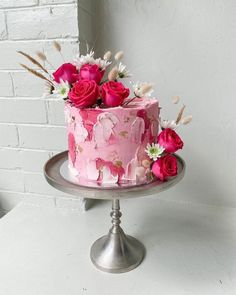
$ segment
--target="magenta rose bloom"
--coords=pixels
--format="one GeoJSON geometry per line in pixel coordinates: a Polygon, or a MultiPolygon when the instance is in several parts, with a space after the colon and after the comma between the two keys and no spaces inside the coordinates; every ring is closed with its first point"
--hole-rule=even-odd
{"type": "Polygon", "coordinates": [[[105,71],[99,69],[98,65],[94,64],[84,64],[80,69],[80,79],[94,80],[98,85],[101,81],[103,77],[105,71]]]}
{"type": "Polygon", "coordinates": [[[69,156],[73,165],[74,165],[76,158],[76,148],[74,135],[71,133],[69,133],[68,138],[68,144],[69,152],[69,156]]]}
{"type": "Polygon", "coordinates": [[[177,151],[178,150],[183,148],[183,142],[176,132],[173,130],[169,128],[166,128],[159,134],[157,140],[159,145],[160,145],[165,148],[165,151],[171,153],[173,153],[177,151]]]}
{"type": "Polygon", "coordinates": [[[56,70],[53,74],[53,75],[55,82],[60,83],[60,80],[67,81],[68,81],[69,84],[71,84],[75,82],[79,79],[79,75],[77,70],[75,66],[70,63],[65,63],[56,70]]]}
{"type": "Polygon", "coordinates": [[[155,161],[152,166],[152,172],[156,177],[162,181],[163,181],[168,177],[174,176],[177,175],[177,162],[176,157],[170,154],[168,154],[164,156],[155,161]]]}
{"type": "Polygon", "coordinates": [[[124,86],[122,83],[113,81],[111,81],[104,83],[102,86],[102,99],[105,105],[109,107],[114,107],[119,106],[123,103],[124,99],[128,97],[129,95],[129,89],[124,87],[124,86]]]}
{"type": "Polygon", "coordinates": [[[69,93],[69,99],[76,107],[81,108],[90,107],[95,104],[99,96],[99,87],[94,80],[78,80],[73,86],[69,93]]]}

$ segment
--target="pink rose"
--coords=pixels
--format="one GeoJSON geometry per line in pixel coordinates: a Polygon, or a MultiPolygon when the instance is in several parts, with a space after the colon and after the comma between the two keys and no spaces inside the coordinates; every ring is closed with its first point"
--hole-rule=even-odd
{"type": "Polygon", "coordinates": [[[76,158],[76,148],[74,135],[71,133],[69,133],[68,138],[68,144],[69,152],[69,156],[73,165],[74,165],[76,158]]]}
{"type": "Polygon", "coordinates": [[[99,96],[99,87],[94,80],[87,80],[83,79],[85,80],[80,80],[75,83],[69,93],[69,99],[76,107],[81,108],[90,107],[96,103],[97,99],[99,96]]]}
{"type": "Polygon", "coordinates": [[[120,105],[123,103],[124,99],[128,97],[129,95],[129,89],[124,87],[124,86],[122,83],[113,81],[111,81],[104,83],[102,86],[102,99],[105,105],[109,107],[115,107],[120,105]]]}
{"type": "Polygon", "coordinates": [[[80,69],[80,74],[79,74],[81,79],[93,80],[98,84],[100,83],[103,77],[105,71],[103,70],[101,71],[98,66],[99,65],[93,64],[84,64],[80,69]]]}
{"type": "Polygon", "coordinates": [[[75,66],[70,63],[65,63],[56,70],[53,74],[53,75],[55,82],[60,83],[60,80],[67,81],[68,81],[69,84],[71,84],[77,81],[79,78],[78,72],[75,66]]]}
{"type": "Polygon", "coordinates": [[[164,156],[155,161],[152,166],[152,171],[154,175],[162,181],[163,181],[168,177],[177,175],[177,162],[176,157],[170,154],[168,154],[164,156]]]}
{"type": "Polygon", "coordinates": [[[160,145],[165,148],[165,151],[171,153],[173,153],[180,149],[182,149],[183,145],[183,141],[181,139],[175,131],[169,128],[166,128],[159,134],[157,140],[159,145],[160,145]]]}

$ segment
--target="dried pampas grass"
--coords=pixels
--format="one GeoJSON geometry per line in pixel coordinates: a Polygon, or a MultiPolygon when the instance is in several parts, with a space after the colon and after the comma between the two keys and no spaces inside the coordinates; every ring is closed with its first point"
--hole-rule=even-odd
{"type": "Polygon", "coordinates": [[[34,75],[42,79],[47,81],[52,85],[53,85],[52,81],[51,81],[43,75],[35,70],[34,70],[23,64],[20,64],[22,67],[34,75]]]}
{"type": "Polygon", "coordinates": [[[180,98],[179,96],[175,96],[172,98],[172,102],[175,104],[177,104],[179,102],[180,98]]]}
{"type": "Polygon", "coordinates": [[[181,119],[181,123],[185,125],[189,124],[192,120],[192,115],[188,115],[190,116],[187,116],[181,119]]]}
{"type": "Polygon", "coordinates": [[[153,86],[153,84],[149,83],[145,83],[147,84],[143,84],[140,89],[140,92],[142,95],[143,96],[152,90],[153,86]]]}
{"type": "Polygon", "coordinates": [[[109,60],[110,59],[112,55],[111,51],[107,51],[104,55],[104,57],[103,55],[104,60],[109,60]]]}
{"type": "Polygon", "coordinates": [[[43,60],[41,61],[46,61],[47,59],[46,55],[42,52],[41,51],[37,51],[36,53],[39,59],[43,60]]]}
{"type": "Polygon", "coordinates": [[[109,73],[108,74],[108,79],[109,81],[113,81],[117,79],[118,74],[118,70],[117,67],[113,67],[109,73]]]}
{"type": "Polygon", "coordinates": [[[61,45],[59,44],[60,43],[54,40],[53,43],[54,48],[59,52],[61,52],[61,45]]]}
{"type": "Polygon", "coordinates": [[[26,53],[21,51],[17,51],[17,52],[25,57],[29,60],[34,64],[36,65],[42,70],[46,73],[49,74],[47,70],[35,59],[33,57],[26,53]]]}
{"type": "Polygon", "coordinates": [[[185,107],[185,105],[182,105],[184,106],[180,109],[180,113],[179,111],[176,121],[176,125],[177,124],[181,121],[185,107]]]}
{"type": "Polygon", "coordinates": [[[123,58],[124,54],[123,51],[118,51],[115,55],[115,57],[114,55],[115,60],[119,60],[123,58]]]}

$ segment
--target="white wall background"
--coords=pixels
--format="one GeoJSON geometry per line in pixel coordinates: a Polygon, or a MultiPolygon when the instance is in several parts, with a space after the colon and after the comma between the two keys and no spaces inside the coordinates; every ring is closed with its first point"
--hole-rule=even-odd
{"type": "Polygon", "coordinates": [[[185,143],[185,150],[180,153],[186,161],[187,166],[186,177],[175,189],[167,192],[162,195],[164,199],[187,202],[204,203],[215,205],[236,206],[236,119],[236,10],[236,0],[180,0],[176,1],[168,0],[131,0],[127,1],[117,0],[94,0],[92,4],[91,18],[87,21],[93,23],[93,38],[100,54],[110,48],[114,51],[121,49],[125,51],[126,56],[124,60],[134,75],[132,79],[155,82],[155,94],[163,107],[163,114],[172,118],[171,114],[176,114],[177,110],[171,102],[172,96],[179,95],[187,106],[187,111],[193,115],[193,123],[180,131],[185,143]]]}
{"type": "Polygon", "coordinates": [[[39,50],[43,51],[55,66],[59,66],[63,61],[53,48],[52,44],[53,40],[58,40],[61,44],[64,57],[70,60],[78,49],[78,30],[77,1],[73,0],[0,0],[0,7],[0,209],[9,210],[24,197],[35,197],[40,200],[53,203],[58,206],[66,203],[65,195],[50,187],[43,178],[42,171],[45,161],[54,153],[66,149],[66,135],[64,125],[63,102],[41,98],[44,88],[44,83],[40,80],[22,70],[19,63],[31,64],[17,54],[18,49],[36,56],[35,52],[39,50]]]}

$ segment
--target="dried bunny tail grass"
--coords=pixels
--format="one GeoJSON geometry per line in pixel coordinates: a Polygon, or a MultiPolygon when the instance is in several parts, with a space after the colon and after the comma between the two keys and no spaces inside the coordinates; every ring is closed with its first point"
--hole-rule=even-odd
{"type": "Polygon", "coordinates": [[[153,84],[149,83],[145,83],[145,84],[141,86],[140,91],[142,94],[143,95],[144,95],[150,91],[152,90],[153,86],[153,84]]]}
{"type": "Polygon", "coordinates": [[[176,124],[178,124],[182,118],[185,107],[185,105],[182,105],[184,106],[180,109],[180,113],[179,111],[176,121],[176,124]]]}
{"type": "Polygon", "coordinates": [[[45,62],[47,62],[53,69],[56,68],[52,65],[53,64],[49,62],[46,56],[43,52],[39,51],[36,52],[36,53],[39,59],[40,59],[45,62]]]}
{"type": "Polygon", "coordinates": [[[17,52],[25,57],[29,60],[34,64],[36,65],[46,73],[49,74],[47,70],[35,59],[28,54],[21,51],[17,51],[17,52]]]}
{"type": "Polygon", "coordinates": [[[54,48],[58,51],[64,63],[65,61],[64,56],[62,54],[61,49],[61,45],[59,44],[60,43],[54,40],[53,43],[54,48]]]}
{"type": "Polygon", "coordinates": [[[124,54],[123,51],[118,51],[115,55],[115,57],[114,55],[115,60],[119,60],[123,58],[124,54]]]}
{"type": "Polygon", "coordinates": [[[192,115],[188,115],[190,116],[187,116],[181,119],[181,123],[185,125],[189,124],[192,120],[192,115]]]}
{"type": "Polygon", "coordinates": [[[113,81],[117,79],[118,74],[118,70],[117,67],[113,67],[109,73],[108,74],[108,79],[109,81],[113,81]]]}
{"type": "Polygon", "coordinates": [[[35,70],[34,70],[23,64],[20,64],[22,67],[34,75],[46,81],[47,81],[52,85],[53,85],[52,81],[51,81],[43,75],[35,70]]]}
{"type": "Polygon", "coordinates": [[[41,61],[46,61],[47,59],[46,55],[42,52],[41,51],[37,51],[36,53],[39,59],[43,60],[41,61]]]}
{"type": "Polygon", "coordinates": [[[180,98],[179,96],[175,96],[172,98],[172,102],[175,104],[177,104],[179,102],[180,98]]]}
{"type": "Polygon", "coordinates": [[[53,44],[55,48],[58,52],[61,52],[61,45],[59,44],[60,43],[54,40],[53,43],[53,44]]]}
{"type": "Polygon", "coordinates": [[[111,51],[107,51],[104,55],[104,57],[103,55],[104,60],[108,60],[111,59],[112,54],[111,51]]]}

